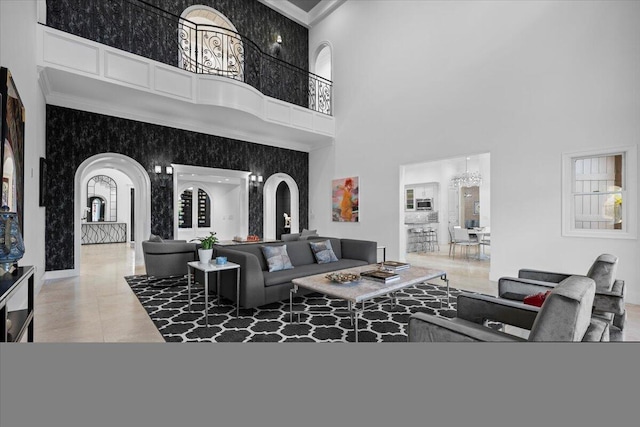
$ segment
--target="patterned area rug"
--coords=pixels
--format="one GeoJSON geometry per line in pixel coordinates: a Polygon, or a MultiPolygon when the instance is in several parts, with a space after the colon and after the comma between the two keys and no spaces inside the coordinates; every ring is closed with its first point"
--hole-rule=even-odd
{"type": "MultiPolygon", "coordinates": [[[[240,309],[239,317],[235,317],[235,307],[232,301],[222,299],[220,307],[215,304],[215,287],[209,298],[209,328],[205,327],[204,308],[204,290],[202,286],[192,285],[192,296],[191,313],[188,308],[187,278],[161,279],[143,275],[124,277],[167,342],[353,342],[355,337],[349,316],[345,314],[327,313],[302,314],[298,323],[289,322],[289,300],[250,309],[240,309]]],[[[407,342],[407,321],[412,312],[424,312],[450,318],[456,316],[456,296],[463,291],[450,288],[450,304],[446,305],[446,287],[429,283],[425,283],[398,293],[399,300],[395,308],[388,303],[370,306],[359,318],[359,342],[407,342]],[[409,299],[415,296],[425,299],[409,299]],[[443,301],[442,308],[440,302],[441,297],[443,301]]],[[[323,310],[346,309],[348,303],[315,293],[294,298],[294,310],[323,310]]]]}

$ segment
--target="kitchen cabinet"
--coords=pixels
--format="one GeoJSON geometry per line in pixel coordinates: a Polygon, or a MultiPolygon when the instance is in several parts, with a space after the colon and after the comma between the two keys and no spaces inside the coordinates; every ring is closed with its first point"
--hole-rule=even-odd
{"type": "Polygon", "coordinates": [[[406,188],[405,191],[405,211],[414,211],[416,210],[415,205],[415,192],[414,188],[406,188]]]}
{"type": "Polygon", "coordinates": [[[432,199],[433,203],[432,210],[436,211],[438,209],[437,205],[439,196],[439,183],[435,182],[429,183],[418,183],[405,186],[405,211],[416,211],[416,199],[432,199]]]}

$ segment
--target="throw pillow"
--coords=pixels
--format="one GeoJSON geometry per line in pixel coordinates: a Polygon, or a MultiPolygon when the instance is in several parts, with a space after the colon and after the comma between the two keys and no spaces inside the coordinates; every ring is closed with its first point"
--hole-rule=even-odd
{"type": "Polygon", "coordinates": [[[162,243],[163,241],[163,239],[159,236],[152,234],[151,234],[149,238],[150,243],[151,242],[155,242],[162,243]]]}
{"type": "Polygon", "coordinates": [[[289,269],[293,269],[294,268],[287,253],[286,245],[282,245],[280,246],[262,246],[261,249],[266,260],[268,265],[269,270],[267,271],[271,272],[289,269]]]}
{"type": "Polygon", "coordinates": [[[310,245],[315,257],[318,264],[321,264],[333,262],[337,262],[338,260],[332,248],[331,243],[328,239],[324,241],[316,242],[309,242],[310,245]]]}
{"type": "Polygon", "coordinates": [[[523,301],[524,304],[532,305],[534,306],[541,307],[543,304],[546,298],[551,292],[552,291],[545,291],[547,292],[542,292],[535,294],[526,296],[523,301]]]}

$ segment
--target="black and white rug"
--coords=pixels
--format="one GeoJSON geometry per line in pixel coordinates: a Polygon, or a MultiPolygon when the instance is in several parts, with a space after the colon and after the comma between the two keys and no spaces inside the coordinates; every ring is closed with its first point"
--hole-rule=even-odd
{"type": "MultiPolygon", "coordinates": [[[[205,327],[204,308],[204,288],[198,285],[192,285],[192,303],[190,312],[188,306],[187,278],[161,279],[143,275],[124,277],[164,338],[168,342],[353,342],[355,337],[349,316],[345,314],[325,313],[301,314],[299,323],[289,323],[289,300],[250,309],[240,309],[239,317],[235,317],[235,305],[230,300],[222,299],[220,307],[215,304],[215,293],[209,296],[209,327],[205,327]]],[[[456,297],[461,291],[450,287],[450,302],[446,305],[446,286],[424,283],[398,294],[398,305],[392,307],[389,303],[370,306],[360,317],[358,338],[360,342],[406,342],[408,319],[413,312],[424,312],[450,318],[456,316],[456,297]],[[415,299],[400,299],[412,296],[433,298],[415,299]],[[442,308],[440,302],[441,297],[443,301],[442,308]]],[[[294,298],[294,310],[321,310],[346,309],[347,302],[331,299],[319,294],[310,294],[294,298]]]]}

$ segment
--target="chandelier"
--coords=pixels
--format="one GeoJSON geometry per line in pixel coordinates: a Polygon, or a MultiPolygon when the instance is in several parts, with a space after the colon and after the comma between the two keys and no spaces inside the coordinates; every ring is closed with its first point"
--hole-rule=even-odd
{"type": "Polygon", "coordinates": [[[465,158],[465,172],[461,174],[454,176],[451,180],[451,186],[454,188],[469,187],[478,186],[482,183],[482,178],[479,172],[468,172],[468,162],[469,158],[465,158]]]}

